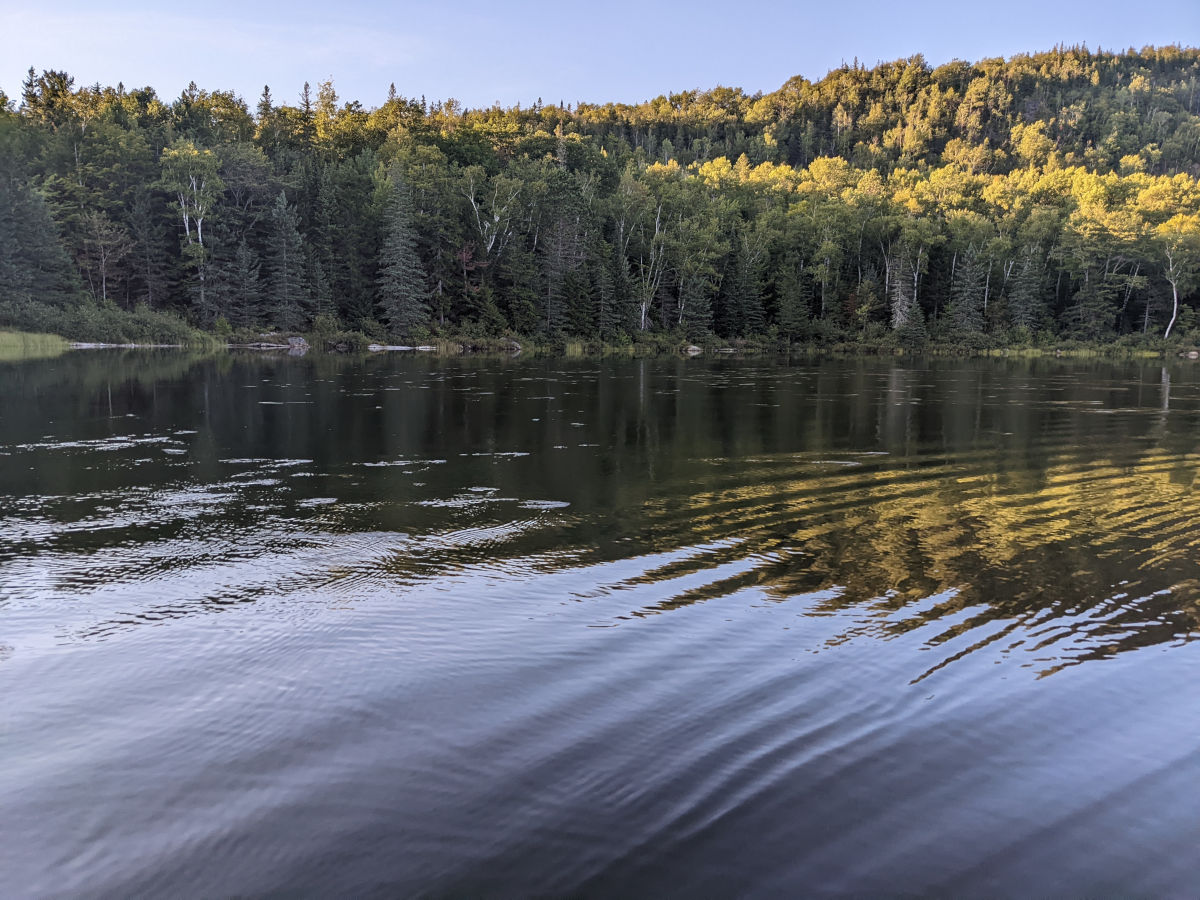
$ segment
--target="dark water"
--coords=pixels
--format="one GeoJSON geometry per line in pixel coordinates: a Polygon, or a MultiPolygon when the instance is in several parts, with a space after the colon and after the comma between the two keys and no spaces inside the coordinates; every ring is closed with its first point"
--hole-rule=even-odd
{"type": "Polygon", "coordinates": [[[828,894],[1194,895],[1200,856],[1200,576],[1200,367],[1061,363],[834,361],[788,365],[730,360],[592,362],[278,359],[85,353],[0,367],[0,861],[5,896],[828,894]]]}

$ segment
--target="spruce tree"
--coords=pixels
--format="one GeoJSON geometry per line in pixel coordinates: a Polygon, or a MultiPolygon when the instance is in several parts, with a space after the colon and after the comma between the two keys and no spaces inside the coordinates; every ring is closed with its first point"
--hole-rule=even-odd
{"type": "Polygon", "coordinates": [[[310,252],[306,267],[306,281],[308,296],[312,298],[315,315],[332,315],[334,307],[332,289],[326,274],[326,270],[316,252],[310,252]]]}
{"type": "Polygon", "coordinates": [[[694,277],[682,277],[676,288],[678,294],[672,314],[678,317],[678,324],[682,325],[691,340],[701,340],[711,333],[714,315],[710,284],[706,279],[694,277]]]}
{"type": "Polygon", "coordinates": [[[793,257],[784,264],[776,280],[777,306],[777,321],[781,331],[791,340],[795,340],[810,330],[810,316],[809,312],[813,293],[810,280],[805,277],[803,264],[793,257]]]}
{"type": "Polygon", "coordinates": [[[500,261],[502,292],[508,323],[517,333],[530,334],[538,329],[540,321],[538,306],[540,294],[537,284],[539,274],[534,254],[524,246],[516,245],[510,249],[500,261]]]}
{"type": "Polygon", "coordinates": [[[221,317],[231,325],[238,327],[248,327],[256,324],[261,314],[262,299],[259,278],[261,267],[257,254],[244,239],[238,243],[231,257],[223,254],[213,259],[208,292],[209,306],[204,312],[194,308],[193,313],[203,325],[212,325],[221,317]]]}
{"type": "Polygon", "coordinates": [[[271,212],[270,239],[267,258],[268,286],[266,314],[269,320],[277,327],[285,331],[298,330],[304,327],[309,317],[311,303],[304,289],[304,273],[305,257],[302,238],[298,229],[298,216],[288,201],[282,190],[271,212]]]}
{"type": "Polygon", "coordinates": [[[1111,336],[1117,311],[1119,286],[1098,276],[1084,279],[1072,297],[1072,304],[1064,311],[1068,335],[1081,340],[1098,341],[1111,336]]]}
{"type": "Polygon", "coordinates": [[[147,189],[142,189],[132,202],[130,210],[130,224],[134,243],[133,258],[134,281],[133,295],[138,302],[143,302],[153,308],[164,305],[171,293],[171,274],[162,218],[158,211],[161,206],[147,189]]]}
{"type": "Polygon", "coordinates": [[[596,237],[589,252],[589,276],[594,286],[592,294],[594,302],[594,327],[603,338],[612,339],[621,331],[622,322],[616,301],[616,294],[613,273],[613,256],[611,244],[596,237]]]}
{"type": "Polygon", "coordinates": [[[379,258],[379,271],[377,279],[377,305],[394,333],[407,337],[417,328],[426,323],[429,317],[427,276],[416,250],[417,241],[413,225],[412,202],[406,183],[394,177],[392,195],[385,218],[385,235],[379,258]]]}
{"type": "Polygon", "coordinates": [[[569,281],[584,258],[580,235],[575,220],[564,214],[556,218],[549,227],[543,246],[543,270],[545,274],[545,290],[542,307],[542,328],[548,334],[562,330],[571,312],[572,291],[569,281]]]}
{"type": "Polygon", "coordinates": [[[898,329],[897,334],[901,346],[907,349],[916,350],[923,348],[928,339],[928,333],[924,313],[919,304],[911,303],[904,324],[898,329]]]}
{"type": "Polygon", "coordinates": [[[1032,330],[1040,324],[1044,314],[1044,306],[1040,296],[1040,267],[1032,251],[1028,249],[1024,255],[1020,269],[1014,279],[1008,294],[1008,309],[1010,318],[1014,327],[1024,327],[1032,330]]]}
{"type": "Polygon", "coordinates": [[[261,266],[257,253],[243,240],[239,243],[231,273],[231,294],[226,316],[228,321],[239,327],[246,327],[254,324],[260,314],[261,300],[260,272],[261,266]]]}
{"type": "Polygon", "coordinates": [[[66,307],[79,297],[81,288],[76,271],[63,247],[48,208],[40,194],[29,186],[5,175],[0,160],[0,303],[10,304],[9,316],[31,304],[48,304],[58,307],[66,307]]]}
{"type": "Polygon", "coordinates": [[[763,305],[762,252],[744,234],[739,241],[721,285],[721,302],[716,319],[717,331],[727,338],[757,334],[765,325],[765,313],[763,305]]]}
{"type": "Polygon", "coordinates": [[[889,299],[891,315],[891,323],[893,330],[900,331],[906,327],[915,304],[912,292],[913,281],[911,275],[911,270],[902,259],[895,259],[890,266],[892,270],[889,291],[889,299]]]}
{"type": "Polygon", "coordinates": [[[949,307],[947,311],[953,333],[957,336],[977,334],[983,331],[984,325],[982,306],[985,273],[974,250],[970,250],[965,255],[962,261],[955,269],[953,283],[951,287],[949,307]]]}

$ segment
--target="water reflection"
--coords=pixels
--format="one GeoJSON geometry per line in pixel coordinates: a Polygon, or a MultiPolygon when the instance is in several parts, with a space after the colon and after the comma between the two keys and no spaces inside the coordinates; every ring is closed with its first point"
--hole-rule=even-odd
{"type": "Polygon", "coordinates": [[[1194,567],[1200,371],[1190,366],[1032,361],[539,361],[88,353],[0,368],[0,678],[6,701],[0,805],[20,827],[0,842],[0,869],[29,895],[327,894],[381,895],[848,894],[1045,893],[1047,870],[1064,893],[1186,894],[1194,878],[1197,735],[1189,717],[1200,592],[1194,567]]]}
{"type": "Polygon", "coordinates": [[[1174,645],[1196,634],[1198,589],[1190,554],[1200,510],[1193,488],[1200,459],[1193,439],[1199,396],[1191,368],[1016,362],[826,362],[793,366],[736,361],[544,362],[218,357],[77,354],[59,361],[10,367],[0,397],[0,491],[6,498],[0,538],[0,602],[40,605],[68,601],[95,620],[67,630],[76,639],[267,597],[286,598],[307,585],[332,593],[436,581],[470,568],[532,580],[557,574],[566,596],[585,603],[608,593],[626,600],[613,622],[734,595],[780,602],[817,596],[806,615],[852,614],[832,643],[928,630],[928,646],[966,643],[957,655],[989,649],[1042,672],[1156,643],[1174,645]],[[619,559],[634,573],[613,583],[600,574],[619,559]]]}

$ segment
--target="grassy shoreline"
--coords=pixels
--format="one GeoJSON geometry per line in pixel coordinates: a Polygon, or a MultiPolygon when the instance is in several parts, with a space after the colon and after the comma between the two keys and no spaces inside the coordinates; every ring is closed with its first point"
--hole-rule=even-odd
{"type": "MultiPolygon", "coordinates": [[[[823,345],[783,342],[769,339],[729,342],[709,340],[696,345],[669,335],[656,334],[620,343],[574,340],[550,340],[518,336],[490,337],[455,335],[432,337],[407,345],[437,357],[486,356],[514,356],[563,358],[695,356],[708,357],[785,356],[789,358],[884,358],[888,357],[985,358],[1151,359],[1200,358],[1200,347],[1188,343],[1155,339],[1121,339],[1103,344],[1066,341],[1035,346],[1017,344],[1004,346],[968,347],[930,342],[920,346],[902,347],[885,342],[823,345]]],[[[288,338],[303,338],[310,352],[369,356],[396,352],[391,345],[356,333],[340,332],[223,335],[194,330],[177,341],[72,340],[55,333],[0,329],[0,361],[55,356],[73,349],[162,349],[269,352],[286,350],[288,338]]]]}
{"type": "MultiPolygon", "coordinates": [[[[684,330],[635,332],[615,340],[589,339],[559,335],[483,334],[473,329],[420,329],[402,344],[421,347],[436,356],[511,356],[571,358],[693,356],[785,356],[791,358],[849,357],[981,357],[1155,359],[1200,352],[1195,330],[1181,328],[1171,339],[1131,333],[1104,341],[1082,341],[1025,331],[1003,335],[974,334],[956,343],[939,340],[940,334],[915,342],[911,336],[878,329],[870,333],[809,333],[806,340],[792,340],[773,327],[750,338],[727,340],[711,335],[690,337],[684,330]]],[[[265,333],[250,329],[234,329],[222,318],[210,329],[201,329],[173,312],[87,303],[66,309],[35,302],[23,304],[0,303],[0,331],[7,335],[0,348],[9,359],[17,355],[59,353],[74,343],[115,348],[174,347],[192,351],[218,352],[245,346],[261,352],[287,348],[288,338],[303,338],[311,352],[369,354],[372,347],[396,345],[397,338],[376,322],[363,330],[353,330],[333,316],[317,315],[308,331],[265,333]]]]}
{"type": "Polygon", "coordinates": [[[610,343],[595,341],[550,342],[512,338],[436,337],[401,351],[388,344],[330,342],[325,336],[308,334],[258,335],[252,340],[228,340],[202,332],[204,340],[169,343],[143,342],[70,341],[60,335],[26,331],[0,330],[0,360],[33,359],[59,355],[70,350],[131,349],[173,349],[212,352],[239,350],[256,353],[286,352],[288,337],[303,337],[310,353],[371,356],[399,352],[423,353],[444,358],[455,356],[535,356],[539,358],[584,359],[621,357],[635,359],[675,356],[716,359],[752,356],[784,356],[791,359],[851,358],[879,359],[931,357],[941,359],[1197,359],[1200,349],[1185,343],[1166,346],[1131,346],[1122,343],[1086,344],[1067,342],[1040,347],[1020,346],[965,348],[933,343],[920,347],[890,347],[879,344],[837,344],[823,347],[817,344],[711,343],[706,346],[658,342],[610,343]]]}
{"type": "Polygon", "coordinates": [[[0,361],[7,361],[36,358],[47,358],[57,356],[70,349],[70,342],[58,335],[46,333],[0,330],[0,361]]]}

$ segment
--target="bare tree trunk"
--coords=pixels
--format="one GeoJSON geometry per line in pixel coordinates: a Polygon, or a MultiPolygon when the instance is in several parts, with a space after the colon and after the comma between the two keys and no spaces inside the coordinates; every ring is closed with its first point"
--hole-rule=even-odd
{"type": "Polygon", "coordinates": [[[1176,320],[1179,306],[1178,287],[1178,271],[1174,264],[1174,254],[1171,248],[1168,246],[1165,252],[1167,263],[1167,268],[1166,277],[1172,288],[1173,307],[1171,319],[1164,334],[1164,339],[1168,338],[1176,320]]]}
{"type": "Polygon", "coordinates": [[[1173,306],[1171,319],[1164,334],[1164,339],[1168,339],[1177,318],[1179,303],[1177,280],[1173,278],[1169,279],[1172,288],[1173,306]]]}

